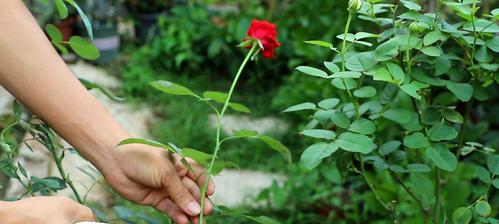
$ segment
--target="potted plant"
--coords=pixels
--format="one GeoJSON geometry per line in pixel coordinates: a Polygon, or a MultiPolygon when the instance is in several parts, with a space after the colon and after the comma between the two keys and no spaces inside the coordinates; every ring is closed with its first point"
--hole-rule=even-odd
{"type": "Polygon", "coordinates": [[[147,40],[148,36],[155,32],[157,29],[158,18],[161,16],[167,15],[168,10],[172,8],[174,4],[174,0],[157,0],[145,1],[131,0],[127,0],[127,8],[131,15],[134,21],[135,35],[141,42],[145,42],[147,40]]]}
{"type": "Polygon", "coordinates": [[[121,13],[123,11],[121,1],[117,0],[86,0],[85,5],[86,11],[90,13],[86,14],[92,23],[94,37],[92,41],[94,45],[98,48],[101,53],[101,57],[93,62],[100,64],[105,64],[115,59],[119,51],[120,45],[120,38],[118,32],[118,17],[121,13]]]}
{"type": "MultiPolygon", "coordinates": [[[[76,32],[76,25],[78,21],[78,15],[75,10],[71,7],[67,7],[67,15],[63,18],[57,16],[59,13],[53,1],[49,1],[45,3],[35,0],[26,1],[26,5],[27,5],[41,27],[46,27],[47,24],[53,24],[59,30],[62,35],[62,41],[67,42],[71,36],[73,36],[76,32]]],[[[74,54],[70,52],[66,54],[61,54],[61,56],[65,62],[71,63],[76,61],[79,58],[74,54]]]]}

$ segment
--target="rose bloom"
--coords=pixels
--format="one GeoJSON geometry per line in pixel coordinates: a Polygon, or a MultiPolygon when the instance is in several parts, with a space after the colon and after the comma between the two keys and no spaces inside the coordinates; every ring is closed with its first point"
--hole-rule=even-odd
{"type": "Polygon", "coordinates": [[[254,38],[260,41],[261,45],[260,46],[262,55],[266,58],[274,58],[275,49],[281,45],[276,38],[277,34],[276,25],[266,21],[253,19],[249,28],[247,32],[247,37],[254,38]]]}

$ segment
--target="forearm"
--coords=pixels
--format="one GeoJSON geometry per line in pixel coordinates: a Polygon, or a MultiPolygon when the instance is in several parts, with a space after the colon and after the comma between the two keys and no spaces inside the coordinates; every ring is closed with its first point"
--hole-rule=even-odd
{"type": "Polygon", "coordinates": [[[110,115],[106,109],[91,95],[85,89],[67,67],[52,46],[32,16],[20,0],[0,1],[0,8],[4,9],[0,15],[0,66],[0,83],[18,99],[53,128],[62,137],[79,150],[81,154],[101,170],[112,158],[112,151],[118,142],[129,136],[110,115]]]}

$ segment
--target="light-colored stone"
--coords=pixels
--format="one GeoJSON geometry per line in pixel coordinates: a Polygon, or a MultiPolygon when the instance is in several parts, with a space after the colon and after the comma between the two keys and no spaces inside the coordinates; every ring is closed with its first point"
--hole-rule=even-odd
{"type": "MultiPolygon", "coordinates": [[[[231,136],[235,131],[242,130],[253,130],[259,133],[275,133],[279,134],[287,131],[289,127],[287,123],[280,119],[273,117],[269,117],[257,118],[253,119],[248,116],[242,115],[224,115],[222,122],[223,131],[231,136]]],[[[215,127],[217,118],[216,114],[212,114],[210,117],[211,124],[215,127]]]]}
{"type": "Polygon", "coordinates": [[[248,170],[236,170],[226,169],[217,176],[213,177],[216,187],[216,191],[213,200],[216,204],[230,206],[236,206],[244,204],[251,205],[256,205],[256,202],[252,200],[264,189],[270,187],[275,180],[279,184],[281,184],[286,180],[285,176],[248,170]]]}

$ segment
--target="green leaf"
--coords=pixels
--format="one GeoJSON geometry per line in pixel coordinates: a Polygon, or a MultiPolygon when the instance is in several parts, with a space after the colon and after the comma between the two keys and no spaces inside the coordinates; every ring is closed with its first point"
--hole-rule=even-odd
{"type": "Polygon", "coordinates": [[[234,131],[234,136],[239,137],[256,137],[258,134],[258,132],[253,130],[239,130],[235,132],[234,131]]]}
{"type": "Polygon", "coordinates": [[[326,62],[328,61],[324,62],[324,66],[332,73],[334,73],[332,74],[336,73],[340,72],[340,68],[336,64],[332,62],[326,62]]]}
{"type": "Polygon", "coordinates": [[[470,100],[473,95],[473,88],[470,84],[466,83],[458,83],[450,81],[447,81],[446,84],[447,89],[449,89],[459,100],[464,101],[466,102],[470,100]]]}
{"type": "Polygon", "coordinates": [[[456,138],[458,134],[458,133],[454,128],[444,123],[439,123],[435,125],[428,131],[428,136],[430,140],[434,141],[451,140],[456,138]]]}
{"type": "Polygon", "coordinates": [[[364,39],[367,38],[374,38],[379,36],[380,35],[364,32],[359,32],[355,34],[355,39],[358,40],[364,39]]]}
{"type": "Polygon", "coordinates": [[[495,188],[498,189],[499,189],[499,178],[495,178],[492,183],[495,188]]]}
{"type": "Polygon", "coordinates": [[[419,132],[416,132],[404,137],[403,141],[405,146],[409,148],[414,149],[425,148],[430,146],[430,143],[428,139],[423,133],[419,132]]]}
{"type": "Polygon", "coordinates": [[[454,211],[452,216],[452,220],[454,224],[469,224],[472,218],[472,213],[470,209],[466,207],[461,207],[459,208],[458,208],[454,211]]]}
{"type": "Polygon", "coordinates": [[[304,130],[301,132],[300,133],[306,136],[314,138],[318,138],[330,140],[334,138],[336,136],[334,132],[330,130],[316,129],[310,129],[308,130],[304,130]]]}
{"type": "Polygon", "coordinates": [[[80,78],[79,81],[84,85],[87,90],[95,89],[99,91],[107,97],[113,101],[122,102],[126,100],[126,98],[120,97],[114,95],[106,89],[95,83],[87,80],[85,79],[80,78]]]}
{"type": "Polygon", "coordinates": [[[57,27],[52,24],[47,24],[45,28],[46,31],[49,36],[53,42],[59,42],[63,40],[63,36],[62,34],[57,27]]]}
{"type": "Polygon", "coordinates": [[[491,183],[491,175],[489,171],[485,168],[481,166],[477,166],[475,170],[475,175],[483,182],[489,184],[487,183],[491,183]]]}
{"type": "Polygon", "coordinates": [[[178,84],[167,81],[161,80],[156,81],[150,82],[150,85],[156,89],[165,93],[173,95],[179,95],[196,96],[198,96],[191,91],[191,90],[185,87],[178,84]]]}
{"type": "Polygon", "coordinates": [[[23,165],[19,162],[17,162],[17,167],[18,165],[19,170],[24,177],[29,178],[28,174],[26,170],[23,165]]]}
{"type": "Polygon", "coordinates": [[[427,85],[416,81],[412,81],[414,82],[406,83],[400,86],[400,89],[407,94],[415,98],[416,99],[421,100],[422,98],[420,94],[419,95],[419,90],[427,85]]]}
{"type": "Polygon", "coordinates": [[[69,45],[73,51],[81,57],[85,59],[92,60],[98,59],[100,57],[100,53],[98,49],[89,41],[79,36],[72,36],[69,40],[69,45]]]}
{"type": "Polygon", "coordinates": [[[439,57],[442,53],[442,49],[438,48],[440,47],[428,46],[430,47],[425,47],[420,51],[427,55],[433,57],[439,57]]]}
{"type": "Polygon", "coordinates": [[[375,50],[375,55],[377,60],[380,61],[386,61],[391,59],[397,56],[398,55],[399,39],[393,38],[379,45],[375,50]]]}
{"type": "Polygon", "coordinates": [[[238,103],[231,103],[230,102],[229,107],[232,109],[239,112],[246,113],[251,113],[251,110],[249,108],[242,104],[238,103]]]}
{"type": "Polygon", "coordinates": [[[495,175],[499,175],[499,155],[490,155],[488,158],[487,162],[487,166],[489,170],[489,171],[495,175]]]}
{"type": "Polygon", "coordinates": [[[308,41],[304,41],[305,43],[318,46],[325,47],[330,49],[334,49],[333,45],[330,43],[325,41],[317,40],[310,40],[308,41]]]}
{"type": "Polygon", "coordinates": [[[394,63],[387,63],[386,65],[388,69],[388,70],[391,74],[391,75],[396,82],[400,82],[399,83],[404,81],[406,75],[402,68],[398,65],[394,63]]]}
{"type": "Polygon", "coordinates": [[[434,200],[434,186],[433,181],[428,178],[428,176],[422,173],[416,173],[412,172],[411,174],[410,172],[410,184],[411,184],[415,194],[416,194],[420,197],[421,197],[424,207],[429,207],[434,204],[432,204],[434,200]]]}
{"type": "Polygon", "coordinates": [[[326,110],[333,109],[340,101],[339,99],[335,98],[328,98],[330,99],[325,99],[319,102],[318,105],[320,107],[326,110]]]}
{"type": "Polygon", "coordinates": [[[376,129],[376,128],[373,122],[369,120],[362,118],[360,118],[360,119],[353,122],[348,130],[353,132],[357,132],[357,133],[369,135],[373,133],[376,129]]]}
{"type": "Polygon", "coordinates": [[[291,154],[288,148],[282,144],[282,143],[277,140],[272,138],[272,137],[264,135],[261,135],[257,137],[264,142],[271,148],[275,150],[280,153],[287,162],[292,163],[292,159],[291,154]]]}
{"type": "Polygon", "coordinates": [[[347,71],[343,72],[339,72],[332,75],[331,77],[340,78],[359,78],[361,77],[361,73],[359,72],[350,71],[347,71]]]}
{"type": "Polygon", "coordinates": [[[228,97],[228,95],[227,93],[212,91],[207,91],[203,92],[203,97],[206,98],[213,100],[216,102],[221,103],[225,103],[228,97]]]}
{"type": "Polygon", "coordinates": [[[83,11],[74,0],[66,0],[66,2],[70,3],[77,11],[80,17],[84,24],[85,28],[87,31],[87,33],[91,40],[92,38],[93,40],[93,33],[92,26],[90,21],[83,11]]]}
{"type": "Polygon", "coordinates": [[[64,19],[68,17],[68,10],[63,0],[54,0],[55,5],[58,11],[60,18],[60,19],[64,19]]]}
{"type": "Polygon", "coordinates": [[[372,139],[365,135],[352,133],[350,132],[347,132],[343,133],[337,138],[336,143],[339,147],[346,151],[353,152],[359,152],[364,154],[368,154],[369,153],[376,148],[376,146],[373,142],[372,139]]]}
{"type": "Polygon", "coordinates": [[[355,80],[347,78],[342,80],[341,78],[333,78],[333,79],[331,83],[333,86],[339,89],[345,90],[347,87],[348,89],[352,89],[356,88],[357,84],[355,80]],[[346,85],[346,88],[343,82],[344,81],[346,85]]]}
{"type": "Polygon", "coordinates": [[[431,159],[436,166],[441,169],[447,171],[451,172],[455,170],[457,165],[457,160],[454,154],[449,151],[444,145],[440,144],[437,144],[432,147],[428,148],[427,153],[426,151],[426,156],[431,159]]]}
{"type": "Polygon", "coordinates": [[[376,89],[374,87],[370,86],[364,86],[354,91],[353,95],[359,98],[367,98],[375,96],[377,93],[376,89]]]}
{"type": "Polygon", "coordinates": [[[476,211],[478,215],[485,217],[489,216],[491,212],[491,208],[490,204],[486,201],[480,201],[476,203],[475,208],[476,211]]]}
{"type": "Polygon", "coordinates": [[[403,109],[389,109],[382,113],[382,116],[388,119],[396,122],[402,124],[409,122],[411,119],[411,112],[407,110],[403,109]]]}
{"type": "Polygon", "coordinates": [[[424,36],[423,41],[424,45],[427,46],[433,44],[438,41],[443,40],[446,38],[444,34],[438,30],[436,30],[429,33],[424,36]]]}
{"type": "Polygon", "coordinates": [[[312,103],[308,102],[304,103],[303,103],[296,105],[292,106],[284,110],[283,112],[291,112],[305,110],[311,110],[316,109],[316,105],[312,103]]]}
{"type": "Polygon", "coordinates": [[[377,81],[384,81],[391,82],[395,82],[392,77],[390,73],[386,68],[382,67],[378,69],[377,69],[375,74],[374,75],[373,79],[377,81]]]}
{"type": "Polygon", "coordinates": [[[317,143],[310,146],[302,153],[301,158],[301,162],[304,166],[306,168],[310,170],[318,166],[324,158],[328,157],[338,149],[337,145],[333,143],[326,143],[320,142],[322,143],[317,143]]]}
{"type": "Polygon", "coordinates": [[[266,216],[259,216],[255,217],[247,215],[242,215],[245,217],[257,223],[262,224],[281,224],[281,223],[273,219],[266,216]]]}
{"type": "Polygon", "coordinates": [[[314,119],[320,122],[325,122],[329,120],[334,113],[334,111],[332,110],[320,110],[316,112],[315,112],[313,116],[314,119]]]}
{"type": "Polygon", "coordinates": [[[58,42],[52,42],[52,43],[63,55],[68,54],[68,50],[65,46],[58,42]]]}
{"type": "Polygon", "coordinates": [[[345,113],[339,111],[335,111],[331,116],[331,119],[335,125],[336,124],[339,127],[346,129],[347,128],[350,126],[350,120],[345,114],[345,113]]]}
{"type": "Polygon", "coordinates": [[[253,130],[239,130],[234,133],[234,136],[239,137],[256,137],[258,134],[258,132],[253,130]]]}
{"type": "Polygon", "coordinates": [[[443,114],[444,118],[451,122],[458,123],[463,123],[463,117],[459,112],[452,109],[446,108],[442,111],[442,116],[443,114]]]}
{"type": "Polygon", "coordinates": [[[182,155],[186,157],[188,157],[194,160],[199,164],[204,166],[205,165],[209,162],[206,162],[212,158],[212,155],[207,153],[203,152],[190,148],[183,148],[182,151],[182,155]]]}
{"type": "Polygon", "coordinates": [[[307,66],[298,66],[296,69],[301,72],[311,76],[323,78],[330,78],[328,74],[325,72],[319,69],[313,67],[307,66]]]}
{"type": "Polygon", "coordinates": [[[419,173],[430,172],[431,170],[431,169],[428,165],[424,164],[411,164],[407,165],[407,170],[412,173],[419,173]]]}
{"type": "Polygon", "coordinates": [[[405,7],[411,10],[419,11],[423,8],[421,6],[416,3],[409,0],[402,0],[400,1],[404,6],[405,7]]]}
{"type": "Polygon", "coordinates": [[[21,119],[23,111],[21,103],[20,104],[19,100],[15,99],[13,102],[13,110],[15,119],[18,123],[21,119]]]}
{"type": "Polygon", "coordinates": [[[497,19],[499,19],[498,15],[499,17],[499,8],[496,8],[491,11],[491,15],[495,17],[497,19]]]}
{"type": "Polygon", "coordinates": [[[369,71],[376,65],[377,61],[375,60],[375,56],[374,52],[370,51],[371,52],[367,52],[357,53],[352,55],[346,59],[345,65],[348,70],[352,71],[363,72],[367,72],[369,71]]]}
{"type": "Polygon", "coordinates": [[[422,112],[421,116],[422,120],[421,121],[426,124],[434,124],[438,123],[442,121],[442,115],[439,110],[434,107],[433,107],[429,106],[431,107],[426,107],[422,112]]]}
{"type": "Polygon", "coordinates": [[[133,144],[142,144],[161,148],[166,149],[175,153],[177,153],[177,151],[173,150],[171,147],[164,144],[156,141],[138,138],[129,138],[121,141],[118,145],[133,144]]]}
{"type": "Polygon", "coordinates": [[[499,38],[498,36],[494,36],[494,37],[487,40],[486,42],[486,46],[493,51],[497,53],[499,53],[499,38]]]}
{"type": "Polygon", "coordinates": [[[379,149],[380,153],[384,156],[390,154],[390,153],[395,151],[401,146],[401,142],[399,141],[389,141],[382,145],[379,149]]]}

